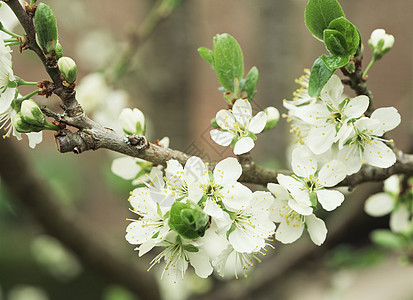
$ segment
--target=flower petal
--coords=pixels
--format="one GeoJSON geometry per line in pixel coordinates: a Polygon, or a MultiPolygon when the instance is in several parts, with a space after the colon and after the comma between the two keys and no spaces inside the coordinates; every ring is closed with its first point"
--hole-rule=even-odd
{"type": "Polygon", "coordinates": [[[294,242],[299,238],[300,238],[304,229],[304,224],[301,222],[294,222],[296,223],[288,222],[281,222],[276,231],[275,238],[279,241],[285,244],[289,244],[294,242]]]}
{"type": "Polygon", "coordinates": [[[262,132],[267,122],[267,115],[263,110],[253,117],[248,127],[248,131],[252,132],[253,133],[258,134],[262,132]]]}
{"type": "Polygon", "coordinates": [[[327,163],[320,169],[318,177],[318,182],[325,187],[331,187],[336,185],[343,180],[346,176],[346,167],[343,162],[342,162],[338,160],[332,160],[331,162],[327,163]]]}
{"type": "Polygon", "coordinates": [[[390,219],[390,227],[392,231],[397,232],[401,232],[407,229],[410,225],[409,218],[411,214],[408,210],[406,206],[402,204],[399,204],[399,205],[395,211],[391,214],[390,219]]]}
{"type": "Polygon", "coordinates": [[[246,99],[239,99],[235,101],[235,102],[232,109],[232,113],[235,118],[239,124],[240,124],[241,128],[246,129],[247,126],[250,122],[252,118],[252,110],[250,102],[246,99]]]}
{"type": "Polygon", "coordinates": [[[321,154],[325,152],[330,149],[335,139],[337,132],[334,123],[326,123],[321,125],[317,125],[311,128],[307,138],[307,145],[314,154],[321,154]]]}
{"type": "Polygon", "coordinates": [[[275,197],[277,199],[283,200],[287,200],[290,199],[290,196],[288,192],[284,187],[279,184],[272,183],[268,183],[267,188],[275,197]]]}
{"type": "Polygon", "coordinates": [[[234,153],[235,155],[239,155],[244,154],[250,151],[254,146],[254,141],[249,137],[244,137],[242,138],[236,142],[234,149],[234,153]]]}
{"type": "Polygon", "coordinates": [[[361,95],[349,100],[344,110],[344,115],[349,118],[359,118],[367,109],[369,105],[369,99],[366,95],[361,95]]]}
{"type": "Polygon", "coordinates": [[[314,243],[315,244],[319,246],[324,243],[327,233],[327,229],[323,220],[320,219],[313,215],[309,216],[307,216],[305,222],[307,226],[307,229],[311,239],[314,243]]]}
{"type": "Polygon", "coordinates": [[[116,175],[124,179],[129,180],[134,179],[137,175],[141,169],[141,167],[136,163],[136,159],[128,156],[129,157],[121,157],[114,160],[113,161],[111,167],[111,171],[116,175]]]}
{"type": "Polygon", "coordinates": [[[393,107],[386,107],[377,109],[372,113],[371,118],[380,121],[374,131],[374,134],[380,136],[384,134],[384,133],[393,129],[399,125],[401,121],[401,117],[397,110],[393,107]]]}
{"type": "Polygon", "coordinates": [[[190,263],[194,268],[197,275],[202,278],[206,278],[212,273],[213,269],[210,262],[209,258],[205,251],[204,251],[200,249],[198,252],[186,252],[187,255],[189,259],[190,263]]]}
{"type": "Polygon", "coordinates": [[[341,96],[343,92],[344,88],[340,78],[336,75],[333,75],[328,81],[320,93],[320,98],[327,103],[333,106],[333,107],[337,109],[341,101],[341,96]]]}
{"type": "Polygon", "coordinates": [[[236,121],[232,113],[231,113],[227,110],[223,110],[225,109],[218,111],[216,115],[216,121],[217,123],[222,129],[227,130],[229,131],[234,129],[234,125],[236,124],[236,121]]]}
{"type": "Polygon", "coordinates": [[[374,217],[378,217],[383,216],[390,213],[393,209],[395,204],[395,199],[386,193],[378,193],[369,197],[366,201],[364,207],[365,212],[369,215],[374,217]]]}
{"type": "Polygon", "coordinates": [[[366,144],[364,150],[363,157],[366,163],[370,164],[370,165],[382,168],[387,168],[393,165],[396,161],[396,157],[393,151],[386,145],[382,141],[374,140],[370,144],[366,144]]]}
{"type": "Polygon", "coordinates": [[[236,158],[230,157],[219,162],[215,167],[213,172],[214,182],[220,185],[225,186],[225,185],[234,183],[238,180],[242,173],[242,168],[240,164],[236,158]]]}
{"type": "Polygon", "coordinates": [[[304,177],[309,177],[309,176],[314,174],[317,170],[317,160],[312,158],[315,156],[307,149],[307,147],[300,146],[293,149],[292,154],[292,160],[291,165],[294,173],[299,176],[304,177]]]}
{"type": "Polygon", "coordinates": [[[229,184],[224,187],[222,191],[222,195],[223,197],[222,201],[227,209],[234,212],[244,209],[250,204],[252,196],[252,191],[247,187],[238,182],[234,182],[236,183],[229,184]]]}
{"type": "Polygon", "coordinates": [[[328,211],[331,211],[341,205],[344,200],[344,196],[341,192],[334,190],[318,190],[317,192],[316,190],[317,198],[318,200],[324,209],[328,211]]]}
{"type": "Polygon", "coordinates": [[[234,134],[230,132],[227,132],[221,131],[217,129],[214,129],[210,131],[210,136],[213,141],[219,145],[224,146],[228,146],[230,145],[233,138],[234,138],[234,134]]]}

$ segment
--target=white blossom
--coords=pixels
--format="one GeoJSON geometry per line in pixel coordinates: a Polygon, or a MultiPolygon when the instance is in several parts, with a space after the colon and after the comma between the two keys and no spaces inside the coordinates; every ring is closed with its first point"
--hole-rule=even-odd
{"type": "Polygon", "coordinates": [[[393,129],[398,126],[401,120],[400,116],[396,109],[392,107],[388,107],[384,108],[380,108],[374,111],[370,118],[364,117],[354,122],[354,128],[345,142],[343,147],[338,153],[338,159],[344,162],[347,168],[347,173],[350,174],[357,172],[361,167],[362,163],[366,163],[376,167],[385,168],[389,167],[396,162],[396,157],[393,151],[385,144],[386,140],[381,137],[384,133],[393,129]]]}
{"type": "Polygon", "coordinates": [[[255,133],[256,135],[263,131],[267,121],[267,116],[265,112],[259,112],[256,116],[252,117],[252,110],[250,102],[246,99],[237,99],[234,104],[232,110],[220,110],[216,115],[216,120],[222,131],[217,129],[211,130],[210,135],[212,139],[218,144],[222,146],[229,146],[230,144],[235,142],[234,147],[234,154],[239,155],[249,152],[254,146],[254,139],[256,139],[255,133]]]}
{"type": "Polygon", "coordinates": [[[271,211],[271,220],[277,223],[280,223],[276,231],[275,236],[277,240],[285,244],[293,243],[302,235],[304,228],[306,228],[312,241],[319,246],[324,243],[327,233],[327,229],[323,221],[317,217],[312,213],[305,215],[299,213],[289,206],[293,197],[286,188],[279,184],[269,183],[267,187],[275,197],[275,201],[271,211]]]}
{"type": "Polygon", "coordinates": [[[413,198],[410,190],[404,195],[400,195],[400,179],[398,175],[393,175],[384,181],[384,192],[375,194],[371,196],[366,200],[364,208],[367,214],[374,217],[378,217],[390,214],[390,229],[394,232],[402,232],[408,229],[412,221],[413,213],[411,210],[413,207],[413,198]]]}
{"type": "Polygon", "coordinates": [[[342,99],[343,86],[339,77],[334,74],[321,91],[320,96],[321,101],[309,105],[301,106],[294,111],[294,115],[306,122],[313,125],[309,132],[306,140],[306,144],[314,154],[320,154],[326,152],[336,142],[340,140],[340,145],[346,139],[351,132],[352,128],[350,121],[361,117],[368,107],[369,103],[368,97],[363,95],[352,99],[342,99]]]}

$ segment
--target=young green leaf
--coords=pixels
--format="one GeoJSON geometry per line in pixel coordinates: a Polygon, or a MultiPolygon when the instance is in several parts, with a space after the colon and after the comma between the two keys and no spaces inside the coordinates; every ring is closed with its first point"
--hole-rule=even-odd
{"type": "Polygon", "coordinates": [[[214,67],[214,62],[213,51],[209,49],[204,47],[201,47],[197,49],[197,50],[200,56],[213,67],[214,67]]]}
{"type": "Polygon", "coordinates": [[[247,93],[248,100],[251,102],[257,91],[256,90],[256,86],[258,81],[259,75],[258,69],[255,66],[251,68],[246,77],[245,82],[243,86],[243,90],[247,93]]]}
{"type": "Polygon", "coordinates": [[[47,4],[41,3],[37,6],[33,22],[36,30],[36,39],[39,46],[45,51],[52,56],[52,52],[55,51],[58,38],[57,26],[55,17],[53,11],[47,4]]]}
{"type": "Polygon", "coordinates": [[[335,30],[341,33],[344,38],[346,43],[344,44],[346,45],[345,49],[346,53],[344,54],[348,55],[353,56],[357,50],[359,46],[360,41],[360,37],[359,32],[356,26],[355,26],[349,21],[345,18],[344,17],[340,17],[330,22],[328,29],[333,30],[335,30]]]}
{"type": "Polygon", "coordinates": [[[329,69],[334,72],[335,70],[344,66],[348,63],[350,59],[350,55],[345,55],[341,56],[337,55],[329,56],[323,55],[320,57],[323,62],[324,62],[328,69],[329,69]]]}
{"type": "Polygon", "coordinates": [[[324,39],[323,38],[323,31],[328,28],[329,23],[338,17],[344,17],[344,13],[340,5],[337,0],[309,0],[306,7],[305,12],[305,23],[307,27],[314,36],[320,40],[324,39]]]}
{"type": "Polygon", "coordinates": [[[217,74],[218,80],[223,87],[228,91],[234,92],[234,81],[236,78],[240,81],[242,79],[244,71],[243,59],[243,55],[240,47],[238,43],[231,35],[225,33],[223,34],[219,34],[214,37],[213,44],[213,50],[214,68],[217,74]]]}
{"type": "Polygon", "coordinates": [[[336,55],[341,56],[346,55],[347,50],[347,44],[344,36],[339,31],[331,29],[325,29],[323,35],[324,42],[327,49],[332,55],[336,55]]]}
{"type": "Polygon", "coordinates": [[[314,97],[318,95],[321,91],[324,86],[330,78],[334,72],[329,69],[321,59],[322,58],[317,58],[312,67],[310,76],[309,81],[308,94],[312,97],[314,97]]]}

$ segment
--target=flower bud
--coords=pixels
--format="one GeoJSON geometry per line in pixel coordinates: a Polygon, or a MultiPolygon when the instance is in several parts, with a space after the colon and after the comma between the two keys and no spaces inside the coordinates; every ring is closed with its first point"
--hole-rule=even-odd
{"type": "Polygon", "coordinates": [[[46,119],[39,107],[33,100],[29,99],[30,100],[24,100],[21,105],[21,107],[20,114],[25,123],[27,123],[31,125],[39,126],[41,127],[45,125],[46,121],[46,119]]]}
{"type": "Polygon", "coordinates": [[[58,67],[61,73],[65,79],[69,84],[73,83],[76,79],[77,75],[77,67],[75,61],[69,57],[61,57],[58,61],[58,67]]]}
{"type": "Polygon", "coordinates": [[[267,130],[275,128],[277,124],[280,117],[279,110],[274,107],[267,107],[264,111],[267,115],[267,122],[264,128],[264,131],[267,130]]]}
{"type": "Polygon", "coordinates": [[[377,29],[372,32],[372,33],[370,38],[368,42],[369,45],[372,49],[374,53],[375,59],[379,59],[392,48],[395,41],[394,36],[392,35],[386,34],[384,29],[377,29]]]}
{"type": "Polygon", "coordinates": [[[58,36],[56,20],[53,11],[47,4],[41,3],[37,6],[34,18],[34,24],[36,31],[36,40],[41,49],[45,52],[46,57],[53,57],[55,53],[58,36]]]}
{"type": "MultiPolygon", "coordinates": [[[[33,125],[30,124],[24,121],[20,113],[17,113],[12,119],[12,124],[13,126],[18,132],[23,133],[29,133],[37,130],[33,130],[33,125]]],[[[39,129],[38,131],[40,131],[39,129]]]]}
{"type": "Polygon", "coordinates": [[[63,50],[62,45],[58,42],[57,41],[56,48],[56,60],[59,60],[62,56],[63,58],[63,50]]]}
{"type": "Polygon", "coordinates": [[[128,108],[124,108],[126,109],[123,109],[119,116],[119,121],[122,127],[124,132],[129,135],[144,135],[145,133],[145,119],[143,113],[138,109],[134,108],[133,110],[128,108]]]}

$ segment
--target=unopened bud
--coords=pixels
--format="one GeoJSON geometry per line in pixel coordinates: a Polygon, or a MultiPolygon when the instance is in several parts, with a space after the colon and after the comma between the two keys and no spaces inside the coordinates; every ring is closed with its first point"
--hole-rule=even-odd
{"type": "Polygon", "coordinates": [[[274,107],[267,107],[264,111],[267,115],[267,122],[263,131],[275,128],[277,124],[280,117],[279,110],[274,107]]]}
{"type": "Polygon", "coordinates": [[[393,47],[395,40],[393,35],[386,34],[384,29],[377,29],[372,32],[372,33],[370,38],[368,42],[369,45],[372,49],[374,53],[375,59],[379,59],[393,47]]]}
{"type": "Polygon", "coordinates": [[[145,119],[143,114],[139,109],[135,108],[133,110],[129,108],[124,108],[126,109],[123,109],[119,116],[119,121],[122,127],[124,132],[129,135],[144,135],[145,133],[145,119]]]}
{"type": "Polygon", "coordinates": [[[69,84],[73,83],[76,79],[77,75],[77,67],[75,61],[69,57],[61,57],[58,61],[58,67],[61,73],[65,79],[69,84]]]}
{"type": "Polygon", "coordinates": [[[53,57],[53,53],[55,52],[58,38],[56,19],[52,10],[49,6],[44,3],[41,3],[37,6],[34,18],[34,24],[36,31],[36,41],[47,57],[53,57]]]}
{"type": "Polygon", "coordinates": [[[63,50],[62,45],[58,42],[57,41],[56,48],[56,60],[59,60],[62,56],[63,58],[63,50]]]}
{"type": "Polygon", "coordinates": [[[20,113],[17,113],[12,119],[12,124],[13,126],[18,132],[23,133],[29,133],[34,131],[33,129],[33,125],[30,124],[24,121],[20,113]]]}
{"type": "Polygon", "coordinates": [[[24,100],[22,103],[20,112],[21,116],[21,117],[24,121],[26,123],[33,125],[42,127],[46,122],[46,120],[45,116],[42,112],[39,107],[33,100],[29,99],[30,100],[24,100]]]}

